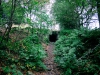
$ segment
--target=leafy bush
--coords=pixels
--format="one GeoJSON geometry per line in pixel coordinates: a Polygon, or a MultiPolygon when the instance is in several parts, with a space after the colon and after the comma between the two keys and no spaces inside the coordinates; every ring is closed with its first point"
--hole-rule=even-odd
{"type": "Polygon", "coordinates": [[[100,31],[99,29],[91,30],[86,29],[82,28],[79,30],[74,30],[70,33],[67,33],[67,31],[62,33],[58,40],[55,44],[56,45],[54,53],[55,53],[55,61],[58,65],[62,71],[64,75],[98,75],[100,70],[100,66],[99,61],[100,63],[100,57],[99,59],[100,55],[99,56],[100,48],[100,42],[99,44],[100,38],[100,31]]]}
{"type": "Polygon", "coordinates": [[[3,71],[8,74],[14,74],[16,75],[17,73],[21,73],[19,74],[18,75],[22,75],[21,72],[25,72],[23,71],[27,72],[29,70],[34,70],[39,71],[37,70],[42,70],[46,69],[46,67],[43,62],[43,58],[47,57],[46,56],[46,54],[42,47],[42,46],[36,34],[32,35],[24,39],[19,41],[9,40],[6,44],[6,49],[4,50],[0,50],[0,62],[1,60],[0,64],[2,68],[3,71]],[[13,65],[13,69],[12,67],[13,65]]]}

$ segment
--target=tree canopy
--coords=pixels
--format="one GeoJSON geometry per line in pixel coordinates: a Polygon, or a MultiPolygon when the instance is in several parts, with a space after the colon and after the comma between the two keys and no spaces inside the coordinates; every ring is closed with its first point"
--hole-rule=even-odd
{"type": "Polygon", "coordinates": [[[95,0],[90,1],[88,0],[74,0],[76,1],[70,0],[63,0],[59,1],[61,0],[56,0],[56,1],[53,7],[53,13],[57,21],[60,23],[61,27],[65,28],[69,29],[68,28],[70,29],[81,28],[79,27],[84,25],[88,26],[91,19],[94,14],[95,12],[96,14],[96,10],[97,11],[95,7],[96,7],[96,3],[95,0]]]}

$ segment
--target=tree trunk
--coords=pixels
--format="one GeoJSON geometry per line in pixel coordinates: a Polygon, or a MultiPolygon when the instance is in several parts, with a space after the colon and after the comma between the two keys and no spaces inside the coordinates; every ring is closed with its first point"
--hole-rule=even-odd
{"type": "Polygon", "coordinates": [[[12,7],[10,17],[8,23],[8,27],[7,28],[4,36],[8,39],[9,38],[9,34],[11,30],[12,25],[13,17],[15,11],[16,5],[16,1],[18,0],[12,0],[12,7]]]}
{"type": "Polygon", "coordinates": [[[98,0],[96,0],[97,4],[97,9],[98,15],[99,25],[99,29],[100,27],[100,1],[98,0]]]}
{"type": "Polygon", "coordinates": [[[0,19],[2,17],[3,13],[2,2],[1,0],[0,1],[0,19]]]}

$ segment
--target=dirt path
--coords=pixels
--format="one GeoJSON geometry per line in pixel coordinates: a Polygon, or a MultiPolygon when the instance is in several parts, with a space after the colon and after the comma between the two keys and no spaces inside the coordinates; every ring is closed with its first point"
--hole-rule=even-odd
{"type": "Polygon", "coordinates": [[[37,72],[33,74],[35,75],[60,75],[60,73],[58,69],[56,64],[54,62],[54,56],[53,52],[54,48],[54,44],[52,43],[51,42],[48,46],[48,47],[46,52],[48,56],[44,59],[44,62],[48,69],[49,70],[47,70],[44,72],[37,72]]]}

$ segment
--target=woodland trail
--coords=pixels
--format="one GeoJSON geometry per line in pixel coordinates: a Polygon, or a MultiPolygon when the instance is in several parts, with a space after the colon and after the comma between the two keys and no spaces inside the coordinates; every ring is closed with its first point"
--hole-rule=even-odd
{"type": "Polygon", "coordinates": [[[45,65],[47,66],[48,70],[41,72],[35,72],[34,75],[60,75],[60,72],[58,68],[57,67],[56,63],[54,63],[54,56],[53,52],[54,48],[54,44],[52,43],[51,42],[48,46],[47,51],[46,49],[47,56],[44,60],[45,65]]]}

